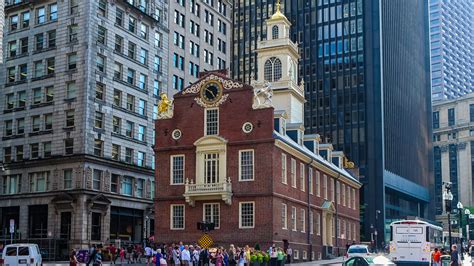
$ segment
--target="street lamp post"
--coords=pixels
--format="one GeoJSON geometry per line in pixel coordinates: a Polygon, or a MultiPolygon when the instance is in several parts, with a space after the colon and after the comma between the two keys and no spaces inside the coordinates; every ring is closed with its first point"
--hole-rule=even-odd
{"type": "Polygon", "coordinates": [[[469,221],[471,213],[469,209],[465,209],[464,212],[465,215],[467,219],[465,220],[467,220],[466,225],[466,241],[468,244],[470,239],[469,234],[469,221]]]}
{"type": "Polygon", "coordinates": [[[463,250],[463,229],[462,225],[463,219],[462,220],[463,210],[463,205],[460,201],[457,203],[457,207],[459,214],[459,223],[458,230],[460,237],[460,248],[461,256],[462,258],[463,250]]]}
{"type": "Polygon", "coordinates": [[[445,202],[445,211],[447,212],[448,218],[448,225],[449,243],[449,249],[451,249],[452,244],[451,225],[450,215],[451,211],[451,205],[453,198],[453,196],[451,192],[451,182],[446,182],[444,183],[445,187],[445,191],[443,193],[443,199],[445,202]]]}

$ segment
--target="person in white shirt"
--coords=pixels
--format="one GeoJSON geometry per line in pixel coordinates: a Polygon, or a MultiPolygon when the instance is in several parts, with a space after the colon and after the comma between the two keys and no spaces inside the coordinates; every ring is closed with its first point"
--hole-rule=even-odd
{"type": "Polygon", "coordinates": [[[147,264],[148,265],[150,264],[152,259],[153,253],[153,249],[151,247],[147,246],[145,248],[145,253],[147,264]]]}
{"type": "Polygon", "coordinates": [[[181,261],[182,265],[187,266],[189,266],[189,264],[191,260],[191,256],[190,254],[188,245],[185,245],[184,248],[181,253],[181,261]]]}

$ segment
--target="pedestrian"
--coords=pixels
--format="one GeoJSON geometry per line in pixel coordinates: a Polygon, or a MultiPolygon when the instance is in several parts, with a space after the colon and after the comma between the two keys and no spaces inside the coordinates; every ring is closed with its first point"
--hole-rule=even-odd
{"type": "Polygon", "coordinates": [[[229,266],[236,266],[237,262],[236,254],[236,250],[233,244],[231,244],[229,248],[228,254],[229,258],[229,266]]]}
{"type": "Polygon", "coordinates": [[[77,266],[78,262],[76,255],[76,252],[73,248],[70,255],[70,266],[77,266]]]}
{"type": "Polygon", "coordinates": [[[223,256],[222,251],[219,247],[216,252],[214,256],[215,260],[215,266],[223,266],[223,256]]]}
{"type": "Polygon", "coordinates": [[[269,249],[270,261],[270,266],[276,266],[277,264],[277,258],[278,254],[277,253],[277,249],[274,243],[269,249]]]}
{"type": "Polygon", "coordinates": [[[193,251],[192,255],[193,259],[192,258],[193,264],[193,266],[198,266],[199,264],[200,247],[201,246],[196,245],[196,246],[193,251]]]}
{"type": "Polygon", "coordinates": [[[133,259],[133,247],[130,243],[130,245],[128,245],[127,250],[126,258],[129,264],[132,263],[133,259]]]}
{"type": "Polygon", "coordinates": [[[279,266],[283,266],[284,264],[285,256],[286,258],[284,251],[283,253],[283,249],[279,247],[277,251],[277,265],[279,266]]]}
{"type": "Polygon", "coordinates": [[[292,250],[291,247],[288,246],[286,251],[287,257],[287,259],[286,263],[289,264],[291,263],[292,254],[292,250]]]}
{"type": "Polygon", "coordinates": [[[93,266],[97,266],[102,265],[102,252],[100,248],[99,248],[95,254],[93,264],[93,266]]]}
{"type": "Polygon", "coordinates": [[[122,246],[119,251],[120,260],[120,264],[124,264],[123,263],[125,259],[125,255],[126,253],[124,248],[122,246]]]}
{"type": "Polygon", "coordinates": [[[159,266],[160,264],[160,259],[162,258],[161,249],[158,248],[154,254],[152,262],[156,265],[154,266],[159,266]]]}
{"type": "Polygon", "coordinates": [[[116,253],[117,255],[117,250],[115,246],[116,245],[110,244],[109,247],[109,251],[111,255],[111,263],[114,264],[115,264],[116,258],[117,258],[116,253]]]}
{"type": "Polygon", "coordinates": [[[96,247],[94,243],[90,248],[89,251],[89,257],[87,261],[86,265],[89,266],[89,264],[94,262],[95,257],[96,253],[96,247]]]}
{"type": "Polygon", "coordinates": [[[433,266],[441,266],[441,253],[438,248],[435,248],[432,256],[433,266]]]}
{"type": "Polygon", "coordinates": [[[153,251],[151,247],[150,246],[146,246],[145,249],[145,254],[147,266],[151,263],[152,258],[153,254],[153,251]]]}
{"type": "Polygon", "coordinates": [[[174,265],[179,266],[180,264],[180,255],[179,246],[175,246],[172,252],[172,256],[174,264],[174,265]]]}
{"type": "Polygon", "coordinates": [[[199,265],[202,266],[208,266],[209,264],[209,254],[207,249],[205,248],[201,250],[199,260],[199,265]]]}
{"type": "Polygon", "coordinates": [[[181,264],[185,266],[189,266],[191,259],[191,254],[190,254],[188,245],[185,245],[183,250],[181,252],[181,264]]]}
{"type": "Polygon", "coordinates": [[[221,250],[223,250],[222,255],[223,253],[224,264],[225,266],[229,266],[229,255],[227,251],[227,250],[222,247],[221,246],[221,250]]]}
{"type": "Polygon", "coordinates": [[[236,251],[238,255],[238,266],[245,266],[245,254],[243,250],[239,248],[237,248],[237,251],[236,251]]]}
{"type": "Polygon", "coordinates": [[[457,246],[456,245],[452,245],[451,258],[450,262],[450,266],[460,266],[461,261],[459,257],[459,254],[457,250],[457,246]]]}

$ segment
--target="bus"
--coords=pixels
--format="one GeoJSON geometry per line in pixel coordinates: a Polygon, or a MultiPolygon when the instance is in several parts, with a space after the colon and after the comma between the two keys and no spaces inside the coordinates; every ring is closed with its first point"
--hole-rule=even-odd
{"type": "Polygon", "coordinates": [[[441,248],[443,245],[443,229],[440,227],[421,220],[402,220],[391,223],[390,228],[391,228],[390,243],[390,258],[398,265],[406,264],[407,265],[430,265],[432,251],[436,248],[441,248]]]}

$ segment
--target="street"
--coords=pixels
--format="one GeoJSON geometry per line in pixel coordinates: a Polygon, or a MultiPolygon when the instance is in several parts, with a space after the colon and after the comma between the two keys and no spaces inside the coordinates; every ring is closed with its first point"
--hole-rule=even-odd
{"type": "MultiPolygon", "coordinates": [[[[293,265],[298,265],[302,266],[311,265],[337,266],[338,266],[342,265],[344,258],[340,257],[335,259],[329,260],[323,260],[307,262],[297,263],[293,263],[293,265]]],[[[70,264],[67,262],[46,262],[48,263],[43,263],[44,266],[65,266],[70,264]]],[[[474,266],[474,262],[471,262],[471,257],[466,256],[463,262],[462,266],[474,266]]],[[[138,264],[122,264],[124,265],[145,266],[146,266],[146,263],[142,263],[138,264]]],[[[111,265],[113,264],[107,263],[102,264],[105,265],[111,265]]],[[[86,265],[84,264],[78,264],[81,265],[86,265]]],[[[120,264],[115,264],[118,265],[122,265],[120,264]]]]}

